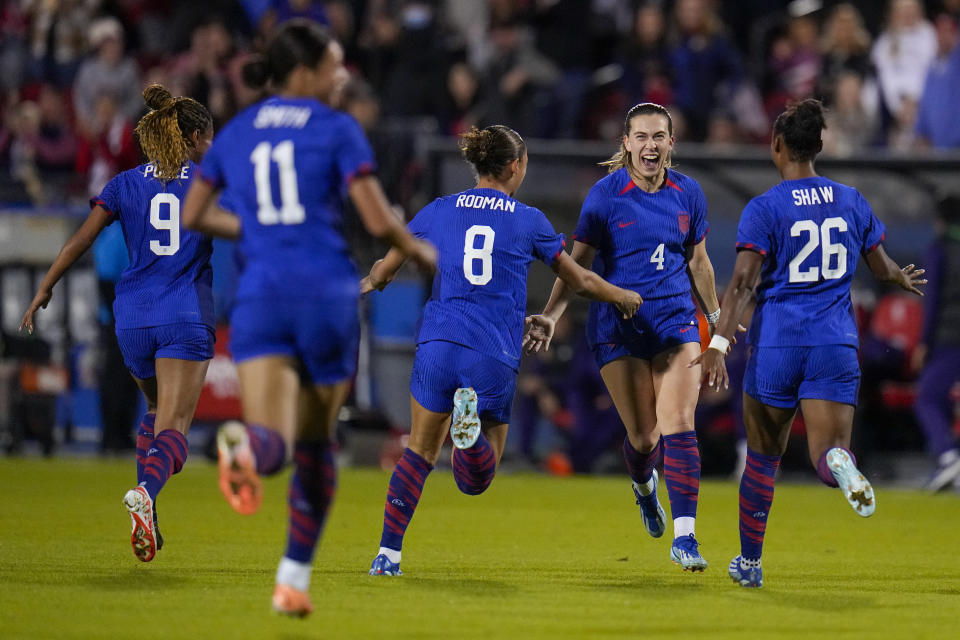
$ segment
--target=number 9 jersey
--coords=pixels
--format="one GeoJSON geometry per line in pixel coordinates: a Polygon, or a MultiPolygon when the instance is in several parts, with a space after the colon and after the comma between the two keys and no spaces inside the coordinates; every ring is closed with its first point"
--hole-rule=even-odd
{"type": "Polygon", "coordinates": [[[154,165],[148,163],[121,173],[108,182],[99,196],[90,200],[91,206],[100,206],[120,221],[130,261],[117,284],[114,311],[117,329],[133,329],[183,323],[201,323],[213,328],[214,322],[211,267],[212,241],[201,234],[182,228],[180,224],[181,204],[196,168],[193,163],[187,162],[176,179],[165,182],[153,176],[154,165]]]}
{"type": "Polygon", "coordinates": [[[223,128],[202,161],[200,176],[215,188],[223,188],[241,221],[239,248],[246,265],[238,284],[237,301],[325,296],[357,296],[359,277],[351,260],[342,229],[343,190],[353,178],[374,171],[373,153],[360,127],[351,116],[331,109],[314,98],[272,97],[248,107],[223,128]]]}
{"type": "Polygon", "coordinates": [[[826,345],[858,345],[858,336],[849,291],[859,257],[870,252],[883,240],[885,229],[861,194],[853,188],[819,176],[797,180],[786,180],[750,201],[744,210],[738,227],[737,250],[754,250],[765,257],[757,290],[757,305],[747,337],[747,342],[757,346],[796,347],[826,345]]]}

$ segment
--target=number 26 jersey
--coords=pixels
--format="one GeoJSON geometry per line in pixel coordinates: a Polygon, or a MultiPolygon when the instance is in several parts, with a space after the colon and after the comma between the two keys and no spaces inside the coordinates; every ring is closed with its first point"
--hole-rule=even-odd
{"type": "Polygon", "coordinates": [[[737,250],[754,250],[765,257],[757,290],[757,306],[747,336],[747,342],[754,345],[787,347],[838,344],[858,346],[858,336],[849,291],[859,257],[875,249],[883,240],[885,228],[861,194],[854,188],[819,176],[797,180],[786,180],[750,201],[743,211],[737,233],[737,250]]]}

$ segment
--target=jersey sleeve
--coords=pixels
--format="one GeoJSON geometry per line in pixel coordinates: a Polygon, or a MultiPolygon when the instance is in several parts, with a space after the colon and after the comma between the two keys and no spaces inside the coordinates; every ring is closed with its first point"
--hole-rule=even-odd
{"type": "Polygon", "coordinates": [[[858,217],[863,230],[862,234],[863,242],[861,252],[864,256],[869,253],[882,243],[885,237],[885,225],[877,218],[869,204],[863,196],[858,191],[857,198],[858,217]]]}
{"type": "Polygon", "coordinates": [[[703,241],[709,230],[709,224],[707,218],[707,208],[706,199],[702,189],[698,184],[694,182],[692,190],[691,200],[689,204],[690,209],[689,213],[690,217],[688,235],[684,245],[689,246],[696,245],[703,241]]]}
{"type": "Polygon", "coordinates": [[[749,202],[743,211],[738,225],[736,245],[737,250],[751,250],[766,256],[770,252],[772,243],[770,238],[771,232],[768,219],[762,206],[754,199],[749,202]]]}
{"type": "Polygon", "coordinates": [[[603,233],[600,213],[605,205],[605,197],[599,184],[592,187],[583,203],[577,225],[573,234],[573,240],[598,248],[603,233]]]}
{"type": "Polygon", "coordinates": [[[341,136],[339,137],[335,153],[336,163],[342,178],[343,184],[348,185],[354,178],[371,174],[375,171],[374,155],[371,147],[358,123],[351,117],[345,115],[340,123],[341,136]]]}
{"type": "Polygon", "coordinates": [[[100,206],[110,214],[113,220],[119,216],[121,210],[120,195],[120,182],[122,179],[120,174],[111,179],[104,187],[100,194],[90,200],[90,207],[100,206]]]}
{"type": "Polygon", "coordinates": [[[551,266],[565,247],[565,238],[563,234],[557,234],[551,223],[541,211],[534,209],[534,223],[532,231],[532,254],[539,260],[551,266]]]}
{"type": "Polygon", "coordinates": [[[215,189],[220,189],[224,187],[226,183],[221,158],[223,148],[226,143],[225,137],[221,134],[214,142],[205,154],[198,168],[197,177],[211,185],[215,189]]]}
{"type": "Polygon", "coordinates": [[[422,239],[426,238],[432,225],[431,223],[438,205],[440,199],[437,199],[432,202],[420,210],[408,224],[408,230],[416,237],[422,239]]]}

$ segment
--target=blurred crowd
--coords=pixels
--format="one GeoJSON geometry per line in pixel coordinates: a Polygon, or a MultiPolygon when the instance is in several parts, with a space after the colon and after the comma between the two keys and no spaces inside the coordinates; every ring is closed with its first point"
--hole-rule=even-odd
{"type": "Polygon", "coordinates": [[[337,0],[5,0],[0,13],[0,170],[9,184],[0,187],[0,201],[45,202],[59,185],[74,195],[96,192],[110,175],[138,161],[131,127],[144,108],[139,93],[146,83],[158,81],[209,106],[219,127],[255,97],[241,81],[241,66],[281,21],[304,16],[328,25],[343,44],[354,77],[346,106],[370,130],[379,121],[442,134],[457,134],[475,124],[507,123],[528,137],[614,139],[621,133],[623,113],[635,102],[654,101],[671,107],[679,139],[716,145],[766,142],[770,123],[787,102],[811,96],[822,98],[830,109],[825,151],[837,155],[856,154],[874,146],[906,151],[928,148],[960,148],[960,121],[951,113],[960,96],[959,0],[865,0],[845,2],[803,0],[337,0]]]}

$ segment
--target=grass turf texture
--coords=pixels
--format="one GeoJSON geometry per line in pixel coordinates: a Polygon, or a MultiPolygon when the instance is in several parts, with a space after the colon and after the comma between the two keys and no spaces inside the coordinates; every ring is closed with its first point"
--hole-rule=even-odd
{"type": "Polygon", "coordinates": [[[405,544],[402,578],[372,577],[365,575],[378,546],[387,473],[348,469],[340,473],[340,488],[315,565],[311,594],[317,612],[304,621],[277,617],[268,611],[275,569],[285,543],[287,475],[265,481],[264,508],[251,518],[234,514],[218,494],[215,466],[195,460],[168,484],[158,502],[165,547],[149,565],[137,562],[129,545],[129,518],[120,501],[133,479],[132,461],[54,461],[0,459],[0,637],[5,638],[329,638],[411,637],[432,638],[764,637],[943,638],[954,634],[960,612],[960,564],[955,553],[960,498],[879,489],[877,514],[867,520],[856,516],[838,493],[817,485],[777,486],[764,562],[766,587],[757,591],[741,588],[728,579],[725,567],[738,548],[736,485],[709,481],[702,486],[698,535],[710,566],[704,574],[685,573],[668,561],[670,531],[657,541],[645,534],[626,478],[585,477],[564,479],[522,474],[499,476],[485,495],[471,498],[458,493],[449,472],[431,475],[405,544]]]}

